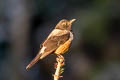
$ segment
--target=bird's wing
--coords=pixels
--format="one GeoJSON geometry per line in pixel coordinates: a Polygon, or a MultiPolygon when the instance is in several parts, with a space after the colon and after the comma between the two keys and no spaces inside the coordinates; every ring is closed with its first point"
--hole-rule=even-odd
{"type": "Polygon", "coordinates": [[[60,36],[65,34],[69,32],[70,31],[66,30],[54,29],[49,35],[47,38],[48,39],[52,36],[60,36]]]}
{"type": "MultiPolygon", "coordinates": [[[[49,54],[56,50],[60,45],[65,43],[69,38],[70,36],[70,32],[68,31],[61,30],[57,31],[53,31],[48,37],[42,45],[45,49],[44,48],[44,52],[42,52],[41,51],[41,55],[40,59],[42,59],[49,54]],[[57,33],[54,33],[55,32],[57,33]]],[[[42,49],[40,50],[42,51],[42,49]]]]}
{"type": "Polygon", "coordinates": [[[43,42],[44,44],[46,40],[47,41],[51,36],[61,36],[70,32],[66,30],[54,29],[48,36],[42,43],[40,46],[41,49],[43,46],[43,42]]]}
{"type": "Polygon", "coordinates": [[[55,51],[60,45],[65,43],[69,38],[70,36],[70,32],[68,31],[54,29],[43,43],[41,49],[37,55],[30,63],[26,68],[27,69],[31,68],[39,59],[43,59],[45,57],[49,54],[55,51]]]}

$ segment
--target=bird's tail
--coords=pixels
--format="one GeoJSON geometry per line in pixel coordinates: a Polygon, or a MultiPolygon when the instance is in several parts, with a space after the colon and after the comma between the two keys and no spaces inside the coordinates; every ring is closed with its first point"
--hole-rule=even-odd
{"type": "Polygon", "coordinates": [[[26,69],[30,69],[40,58],[41,56],[42,55],[38,53],[36,57],[27,65],[26,69]]]}

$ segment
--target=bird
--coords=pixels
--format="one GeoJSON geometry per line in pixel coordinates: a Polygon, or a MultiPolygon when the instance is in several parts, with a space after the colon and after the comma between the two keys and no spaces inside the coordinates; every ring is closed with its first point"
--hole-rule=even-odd
{"type": "Polygon", "coordinates": [[[71,29],[72,24],[76,19],[69,20],[65,19],[61,19],[63,20],[60,20],[53,30],[44,41],[40,46],[40,50],[36,56],[26,67],[27,70],[31,68],[35,63],[44,58],[50,54],[53,53],[57,55],[58,56],[63,54],[68,51],[68,50],[73,39],[73,35],[72,28],[71,29]]]}

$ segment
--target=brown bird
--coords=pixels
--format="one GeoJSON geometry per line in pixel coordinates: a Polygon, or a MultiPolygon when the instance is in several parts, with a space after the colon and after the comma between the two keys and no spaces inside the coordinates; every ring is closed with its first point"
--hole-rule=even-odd
{"type": "Polygon", "coordinates": [[[63,54],[68,50],[72,40],[73,40],[73,33],[71,31],[71,27],[72,23],[77,19],[68,20],[64,19],[62,19],[56,26],[54,30],[50,33],[46,40],[41,44],[41,48],[39,52],[36,56],[30,63],[26,68],[27,69],[31,68],[38,60],[42,59],[48,55],[52,53],[54,53],[59,56],[59,55],[63,54]]]}

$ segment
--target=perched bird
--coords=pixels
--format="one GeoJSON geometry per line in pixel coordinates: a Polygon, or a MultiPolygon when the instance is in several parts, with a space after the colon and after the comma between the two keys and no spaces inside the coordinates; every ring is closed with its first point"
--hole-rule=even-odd
{"type": "Polygon", "coordinates": [[[38,60],[42,59],[48,55],[52,53],[54,53],[58,56],[65,53],[69,48],[70,45],[72,40],[73,40],[73,33],[71,31],[71,26],[72,24],[76,19],[69,20],[63,19],[56,25],[55,29],[53,29],[53,30],[49,35],[45,41],[41,44],[41,48],[39,52],[36,56],[30,63],[26,68],[27,69],[31,68],[38,60]]]}

